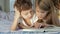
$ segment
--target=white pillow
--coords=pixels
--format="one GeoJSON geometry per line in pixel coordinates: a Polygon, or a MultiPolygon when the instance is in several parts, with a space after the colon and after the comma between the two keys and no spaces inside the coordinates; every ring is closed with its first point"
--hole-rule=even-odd
{"type": "Polygon", "coordinates": [[[9,12],[8,15],[8,20],[13,21],[14,17],[14,12],[12,11],[13,12],[9,12]]]}
{"type": "Polygon", "coordinates": [[[2,11],[0,11],[0,19],[7,19],[8,18],[6,13],[2,11]]]}

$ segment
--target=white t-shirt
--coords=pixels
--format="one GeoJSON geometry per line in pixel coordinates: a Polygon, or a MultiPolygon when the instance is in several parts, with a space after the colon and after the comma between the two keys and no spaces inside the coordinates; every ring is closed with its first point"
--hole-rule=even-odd
{"type": "MultiPolygon", "coordinates": [[[[38,18],[35,13],[31,19],[30,20],[32,25],[33,27],[33,25],[38,19],[38,18]]],[[[21,19],[20,17],[19,22],[25,24],[23,25],[28,26],[22,18],[21,19]]]]}

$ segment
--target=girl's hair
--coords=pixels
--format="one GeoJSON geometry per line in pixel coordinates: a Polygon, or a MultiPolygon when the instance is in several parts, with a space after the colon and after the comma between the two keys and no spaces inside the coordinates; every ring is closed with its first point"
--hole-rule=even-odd
{"type": "Polygon", "coordinates": [[[58,18],[56,17],[58,17],[56,12],[55,14],[55,10],[54,5],[52,1],[53,0],[37,0],[36,5],[38,5],[40,9],[47,11],[48,11],[48,12],[45,18],[47,19],[47,22],[45,23],[52,24],[58,26],[60,26],[59,21],[58,23],[58,18]]]}
{"type": "Polygon", "coordinates": [[[58,8],[60,3],[60,0],[52,0],[55,7],[58,8]]]}
{"type": "Polygon", "coordinates": [[[52,5],[51,6],[51,1],[49,0],[39,0],[38,2],[39,8],[43,10],[48,11],[50,10],[52,5]]]}
{"type": "Polygon", "coordinates": [[[31,0],[16,0],[14,5],[14,9],[16,6],[17,10],[21,11],[22,10],[28,10],[33,7],[32,6],[31,0]]]}
{"type": "Polygon", "coordinates": [[[58,11],[59,13],[58,9],[60,9],[60,5],[58,4],[60,4],[60,0],[52,0],[53,2],[54,8],[55,6],[53,14],[52,13],[53,18],[52,16],[53,21],[56,26],[60,26],[60,24],[58,16],[58,11]],[[57,8],[57,9],[56,10],[56,8],[57,8]]]}
{"type": "MultiPolygon", "coordinates": [[[[57,25],[56,21],[54,24],[54,21],[56,20],[52,19],[54,13],[51,12],[54,12],[54,6],[52,0],[37,0],[36,6],[37,5],[38,5],[40,9],[45,10],[43,11],[48,11],[47,16],[46,14],[45,19],[48,21],[45,23],[57,25]]],[[[56,16],[55,15],[55,17],[56,17],[56,16]]]]}
{"type": "Polygon", "coordinates": [[[45,16],[47,16],[52,13],[53,5],[52,1],[50,0],[37,0],[37,4],[39,7],[41,9],[45,11],[48,11],[47,15],[45,16]]]}

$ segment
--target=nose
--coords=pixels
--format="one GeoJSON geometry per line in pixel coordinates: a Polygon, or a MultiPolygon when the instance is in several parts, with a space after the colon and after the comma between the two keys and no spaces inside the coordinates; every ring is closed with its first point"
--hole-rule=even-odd
{"type": "Polygon", "coordinates": [[[39,16],[42,18],[43,16],[43,14],[41,12],[39,16]]]}

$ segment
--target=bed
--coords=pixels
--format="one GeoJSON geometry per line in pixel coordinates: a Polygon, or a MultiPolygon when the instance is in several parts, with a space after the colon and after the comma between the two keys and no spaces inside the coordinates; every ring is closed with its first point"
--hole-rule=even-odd
{"type": "Polygon", "coordinates": [[[37,34],[60,34],[60,27],[54,27],[50,28],[38,29],[25,29],[19,30],[12,32],[10,30],[11,24],[12,26],[12,21],[7,20],[3,19],[0,19],[0,33],[3,34],[27,34],[25,33],[29,34],[33,34],[31,33],[35,34],[39,33],[37,34]]]}
{"type": "Polygon", "coordinates": [[[11,33],[10,28],[12,24],[12,20],[8,20],[11,18],[13,18],[13,16],[11,17],[10,15],[10,18],[6,16],[8,15],[4,12],[0,11],[0,34],[33,34],[31,33],[36,34],[60,34],[60,27],[55,27],[57,26],[50,28],[38,29],[25,29],[19,30],[12,32],[11,33]]]}

